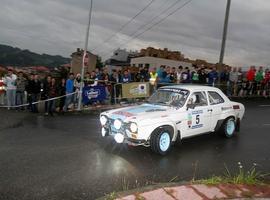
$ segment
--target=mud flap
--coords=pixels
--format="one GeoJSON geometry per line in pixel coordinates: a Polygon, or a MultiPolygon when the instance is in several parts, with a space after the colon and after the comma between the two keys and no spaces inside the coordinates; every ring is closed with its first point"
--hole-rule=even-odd
{"type": "Polygon", "coordinates": [[[235,131],[238,132],[240,131],[240,120],[239,117],[236,121],[236,127],[235,131]]]}

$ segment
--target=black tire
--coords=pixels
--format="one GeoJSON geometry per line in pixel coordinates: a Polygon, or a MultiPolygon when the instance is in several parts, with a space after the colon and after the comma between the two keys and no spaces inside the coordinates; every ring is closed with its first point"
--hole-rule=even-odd
{"type": "Polygon", "coordinates": [[[150,142],[150,146],[153,152],[157,153],[161,155],[164,155],[168,153],[172,145],[172,130],[169,128],[157,128],[151,135],[150,142]],[[162,138],[166,140],[165,144],[166,143],[163,147],[160,145],[161,141],[161,137],[162,138]],[[167,139],[169,135],[169,142],[167,139]]]}
{"type": "Polygon", "coordinates": [[[226,119],[223,124],[220,131],[222,135],[228,138],[230,138],[234,136],[236,132],[236,123],[234,118],[232,117],[230,117],[226,119]]]}

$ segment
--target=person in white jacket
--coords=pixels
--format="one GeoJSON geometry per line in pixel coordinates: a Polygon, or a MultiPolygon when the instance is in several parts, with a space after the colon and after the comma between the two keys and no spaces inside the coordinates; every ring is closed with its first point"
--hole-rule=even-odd
{"type": "Polygon", "coordinates": [[[16,81],[17,77],[10,68],[8,71],[8,73],[4,78],[3,80],[5,85],[6,85],[6,89],[7,103],[8,109],[11,109],[9,108],[16,105],[16,81]]]}

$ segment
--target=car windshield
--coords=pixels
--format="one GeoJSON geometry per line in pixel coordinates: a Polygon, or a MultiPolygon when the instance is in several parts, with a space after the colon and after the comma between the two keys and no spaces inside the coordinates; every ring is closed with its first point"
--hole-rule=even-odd
{"type": "Polygon", "coordinates": [[[178,107],[182,107],[185,103],[189,94],[189,90],[170,88],[161,88],[163,89],[159,89],[148,99],[148,103],[153,104],[157,104],[161,105],[178,107]]]}

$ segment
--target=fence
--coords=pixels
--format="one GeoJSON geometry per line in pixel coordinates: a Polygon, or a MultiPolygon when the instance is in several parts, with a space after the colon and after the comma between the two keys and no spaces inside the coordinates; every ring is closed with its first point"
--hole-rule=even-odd
{"type": "MultiPolygon", "coordinates": [[[[147,98],[158,88],[163,86],[174,85],[178,85],[174,83],[171,83],[152,85],[148,82],[139,82],[123,83],[105,82],[111,84],[110,90],[106,84],[94,86],[87,86],[83,88],[83,96],[82,101],[84,105],[91,105],[96,103],[107,104],[114,104],[122,102],[120,101],[133,102],[143,100],[147,98]]],[[[248,82],[236,83],[229,82],[225,83],[212,85],[219,88],[228,96],[231,97],[270,97],[270,83],[265,83],[267,84],[252,82],[248,82]]],[[[57,100],[67,96],[74,95],[75,97],[72,103],[75,103],[78,98],[78,92],[73,93],[49,99],[35,101],[31,104],[41,104],[48,101],[57,100]]],[[[0,108],[12,107],[16,108],[21,107],[25,107],[30,104],[25,102],[23,104],[19,105],[10,106],[4,105],[4,93],[1,93],[0,96],[0,108]]],[[[205,83],[200,85],[206,85],[205,83]]],[[[183,83],[179,85],[184,85],[183,83]]]]}

